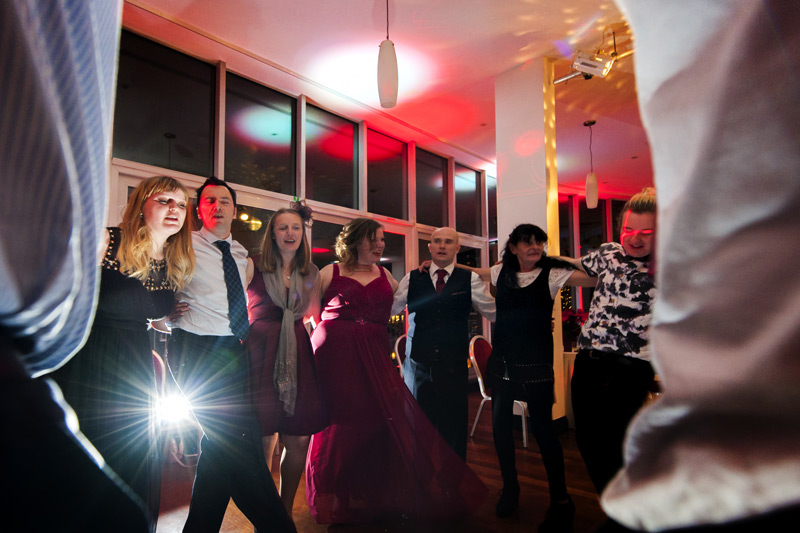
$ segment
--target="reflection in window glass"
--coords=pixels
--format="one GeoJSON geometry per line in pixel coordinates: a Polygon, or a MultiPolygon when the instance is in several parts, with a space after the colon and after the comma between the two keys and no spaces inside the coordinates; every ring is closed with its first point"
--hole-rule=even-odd
{"type": "Polygon", "coordinates": [[[497,178],[486,176],[487,186],[488,219],[488,225],[489,239],[498,239],[497,230],[497,178]]]}
{"type": "MultiPolygon", "coordinates": [[[[605,200],[599,200],[597,208],[593,209],[588,209],[583,201],[579,202],[579,217],[580,255],[582,256],[598,249],[605,240],[603,221],[603,216],[605,212],[604,205],[605,200]]],[[[594,288],[588,287],[582,287],[583,310],[588,310],[594,293],[594,288]]]]}
{"type": "Polygon", "coordinates": [[[307,104],[306,109],[306,194],[309,199],[355,209],[358,208],[357,171],[357,124],[307,104]]]}
{"type": "Polygon", "coordinates": [[[416,196],[417,222],[437,227],[448,226],[446,174],[448,166],[446,159],[423,150],[417,149],[416,154],[416,196]]]}
{"type": "MultiPolygon", "coordinates": [[[[481,250],[462,245],[460,250],[455,260],[459,264],[474,267],[481,267],[481,250]]],[[[468,321],[469,333],[470,338],[474,336],[483,334],[483,322],[480,314],[474,309],[471,309],[468,321]]]]}
{"type": "Polygon", "coordinates": [[[571,216],[571,196],[560,197],[558,205],[559,217],[560,255],[574,257],[574,252],[572,244],[572,236],[573,222],[571,216]]]}
{"type": "Polygon", "coordinates": [[[406,220],[408,216],[407,198],[407,144],[370,129],[367,133],[367,208],[369,212],[406,220]]]}
{"type": "Polygon", "coordinates": [[[237,208],[237,216],[232,225],[231,231],[232,237],[245,247],[248,251],[250,256],[259,255],[261,250],[262,241],[266,228],[268,222],[274,213],[274,211],[239,205],[237,208]]]}
{"type": "MultiPolygon", "coordinates": [[[[430,243],[430,241],[425,239],[420,238],[418,241],[418,254],[419,262],[421,263],[424,261],[431,259],[431,255],[428,246],[430,243]]],[[[410,268],[414,268],[414,265],[410,265],[410,268]]]]}
{"type": "Polygon", "coordinates": [[[296,104],[295,99],[228,72],[226,84],[225,175],[226,181],[293,196],[295,192],[295,142],[294,119],[296,104]]]}
{"type": "Polygon", "coordinates": [[[613,236],[613,242],[619,242],[620,236],[620,217],[623,209],[626,203],[626,200],[621,200],[611,199],[611,220],[613,236]]]}
{"type": "Polygon", "coordinates": [[[474,235],[481,235],[481,227],[480,192],[479,188],[480,184],[479,176],[478,172],[469,168],[456,164],[454,180],[456,213],[456,231],[474,235]]]}
{"type": "Polygon", "coordinates": [[[312,246],[312,261],[320,270],[325,266],[338,260],[337,259],[334,250],[335,241],[342,228],[342,224],[338,224],[315,220],[312,229],[311,248],[312,246]]]}
{"type": "Polygon", "coordinates": [[[213,171],[213,152],[215,67],[128,32],[122,31],[120,49],[113,136],[113,156],[124,159],[202,176],[210,176],[213,171]]]}

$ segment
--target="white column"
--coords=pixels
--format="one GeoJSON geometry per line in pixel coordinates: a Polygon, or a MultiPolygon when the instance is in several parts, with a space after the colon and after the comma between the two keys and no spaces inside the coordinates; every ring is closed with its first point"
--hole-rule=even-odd
{"type": "MultiPolygon", "coordinates": [[[[555,102],[552,61],[541,57],[503,73],[495,78],[496,148],[497,164],[498,242],[501,252],[509,234],[517,224],[532,223],[546,230],[549,237],[548,254],[559,255],[559,233],[555,130],[555,102]]],[[[554,418],[565,417],[565,398],[567,379],[564,369],[560,322],[560,297],[555,302],[554,316],[557,326],[554,333],[554,364],[556,400],[553,410],[554,418]]]]}

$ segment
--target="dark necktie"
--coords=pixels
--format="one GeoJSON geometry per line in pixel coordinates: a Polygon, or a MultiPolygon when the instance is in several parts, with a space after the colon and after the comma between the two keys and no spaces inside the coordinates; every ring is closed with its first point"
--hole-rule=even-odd
{"type": "Polygon", "coordinates": [[[241,340],[245,339],[249,329],[249,325],[244,292],[236,263],[230,251],[230,242],[219,240],[213,243],[222,253],[222,260],[228,300],[230,326],[233,333],[241,340]]]}
{"type": "Polygon", "coordinates": [[[444,269],[440,269],[435,272],[437,276],[437,280],[435,286],[437,294],[441,294],[443,289],[445,285],[445,276],[447,275],[447,271],[444,269]]]}

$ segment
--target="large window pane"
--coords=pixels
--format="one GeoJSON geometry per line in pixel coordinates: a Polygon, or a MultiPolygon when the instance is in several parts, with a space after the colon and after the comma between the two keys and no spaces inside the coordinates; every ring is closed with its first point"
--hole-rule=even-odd
{"type": "Polygon", "coordinates": [[[478,172],[469,168],[456,164],[454,180],[455,188],[456,220],[456,227],[457,231],[469,234],[477,235],[481,235],[481,225],[480,194],[479,186],[480,182],[478,172]]]}
{"type": "Polygon", "coordinates": [[[210,176],[213,171],[213,124],[215,67],[123,30],[121,40],[113,135],[113,156],[124,159],[202,176],[210,176]]]}
{"type": "Polygon", "coordinates": [[[296,104],[295,99],[228,72],[226,84],[225,175],[226,181],[294,196],[296,191],[295,168],[296,157],[294,119],[296,104]]]}
{"type": "Polygon", "coordinates": [[[369,212],[375,213],[401,219],[408,219],[407,197],[407,144],[372,130],[367,130],[367,161],[368,165],[367,176],[367,208],[369,212]]]}
{"type": "Polygon", "coordinates": [[[416,196],[417,222],[437,227],[447,226],[448,217],[447,208],[447,189],[446,185],[447,167],[447,160],[424,150],[416,150],[416,196]]]}
{"type": "Polygon", "coordinates": [[[489,240],[498,239],[497,230],[497,178],[487,176],[486,180],[487,182],[488,224],[489,240]]]}
{"type": "Polygon", "coordinates": [[[306,192],[308,198],[344,207],[358,208],[357,169],[357,128],[355,123],[307,104],[306,109],[306,192]]]}
{"type": "Polygon", "coordinates": [[[619,242],[620,236],[620,217],[623,209],[626,203],[626,200],[619,200],[614,199],[610,200],[611,204],[611,220],[613,236],[612,240],[615,242],[619,242]]]}
{"type": "MultiPolygon", "coordinates": [[[[459,264],[472,267],[481,267],[481,250],[476,248],[467,247],[462,245],[460,250],[456,257],[456,262],[459,264]]],[[[471,309],[468,321],[469,334],[470,338],[474,336],[483,334],[483,322],[480,314],[474,308],[471,309]]]]}
{"type": "MultiPolygon", "coordinates": [[[[585,202],[579,202],[579,224],[580,246],[579,252],[581,256],[585,255],[593,251],[597,250],[604,241],[603,215],[605,211],[602,204],[603,201],[598,201],[598,208],[592,209],[586,208],[585,202]]],[[[588,310],[594,293],[594,289],[590,287],[581,287],[582,295],[583,310],[588,310]]]]}

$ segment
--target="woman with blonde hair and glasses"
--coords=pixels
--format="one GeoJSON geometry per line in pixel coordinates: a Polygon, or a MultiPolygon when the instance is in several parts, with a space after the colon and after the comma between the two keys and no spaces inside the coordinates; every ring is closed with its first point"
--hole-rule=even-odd
{"type": "Polygon", "coordinates": [[[250,380],[250,394],[261,428],[266,461],[269,467],[280,434],[286,447],[281,460],[280,495],[290,517],[297,488],[305,466],[310,437],[327,426],[327,413],[322,402],[309,334],[304,324],[304,318],[310,318],[319,308],[319,271],[311,261],[311,250],[305,229],[312,224],[311,209],[297,202],[276,212],[267,225],[259,255],[253,258],[258,271],[247,288],[250,330],[245,343],[247,348],[250,380]]]}
{"type": "Polygon", "coordinates": [[[172,307],[174,295],[193,274],[195,261],[186,214],[189,193],[176,179],[161,176],[149,178],[138,185],[130,196],[120,226],[108,228],[106,245],[100,264],[102,271],[98,306],[90,335],[84,347],[63,367],[53,375],[78,417],[81,430],[102,455],[106,462],[139,497],[149,513],[151,531],[155,531],[160,495],[160,470],[153,405],[156,392],[150,340],[147,332],[149,323],[165,317],[172,307]]]}

